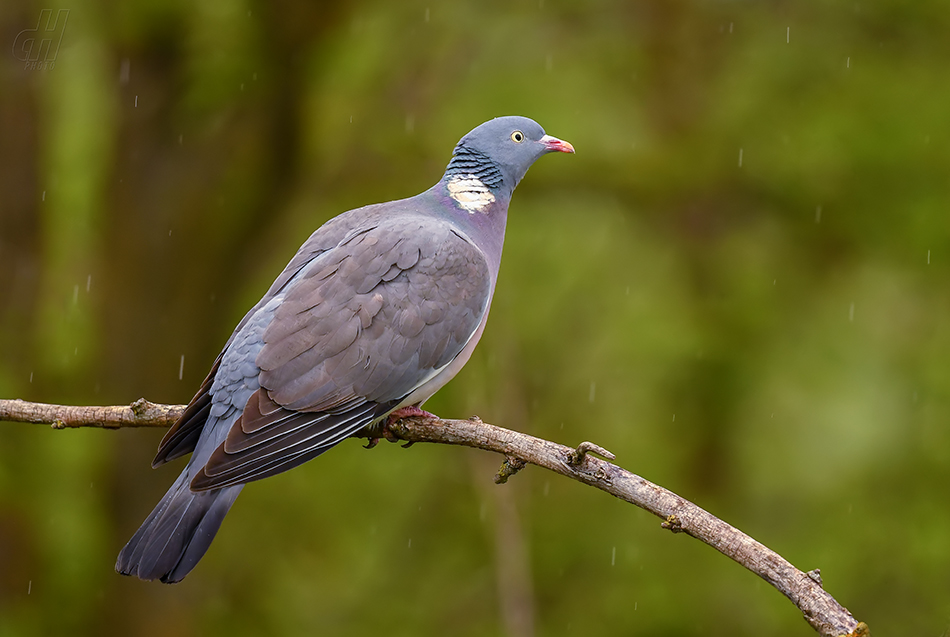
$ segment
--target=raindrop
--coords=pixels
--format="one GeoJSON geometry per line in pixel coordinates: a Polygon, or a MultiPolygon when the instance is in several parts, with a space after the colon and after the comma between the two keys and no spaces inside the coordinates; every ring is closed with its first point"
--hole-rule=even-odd
{"type": "Polygon", "coordinates": [[[850,57],[849,55],[846,59],[846,68],[850,68],[850,57]]]}
{"type": "Polygon", "coordinates": [[[927,264],[929,265],[931,261],[931,252],[929,249],[927,252],[927,264]]]}
{"type": "Polygon", "coordinates": [[[134,107],[137,108],[138,98],[138,97],[136,94],[134,101],[134,107]]]}
{"type": "Polygon", "coordinates": [[[29,381],[32,385],[33,379],[33,375],[35,374],[31,371],[29,379],[29,381]]]}
{"type": "Polygon", "coordinates": [[[636,611],[638,606],[638,602],[635,602],[634,610],[636,611]]]}
{"type": "Polygon", "coordinates": [[[626,295],[629,295],[630,293],[630,286],[627,286],[626,289],[626,295]]]}
{"type": "Polygon", "coordinates": [[[786,43],[789,43],[790,41],[790,27],[787,27],[786,38],[786,43]]]}
{"type": "Polygon", "coordinates": [[[257,81],[257,74],[256,72],[252,74],[252,79],[253,81],[257,81]]]}
{"type": "Polygon", "coordinates": [[[592,403],[595,401],[596,385],[595,381],[592,380],[590,384],[589,395],[589,402],[592,403]]]}
{"type": "Polygon", "coordinates": [[[46,193],[45,189],[42,193],[41,199],[45,202],[45,197],[46,193]]]}
{"type": "Polygon", "coordinates": [[[733,27],[734,23],[730,22],[729,27],[729,32],[730,34],[733,33],[733,27]]]}
{"type": "Polygon", "coordinates": [[[244,91],[245,84],[243,83],[241,83],[240,86],[240,91],[244,91]]]}
{"type": "Polygon", "coordinates": [[[89,293],[91,286],[91,275],[90,273],[87,277],[86,288],[86,292],[89,293]]]}
{"type": "Polygon", "coordinates": [[[29,595],[31,594],[32,584],[32,580],[29,580],[28,585],[28,589],[27,594],[29,595]]]}
{"type": "Polygon", "coordinates": [[[425,23],[429,23],[430,19],[430,8],[427,7],[425,10],[424,19],[425,23]]]}
{"type": "Polygon", "coordinates": [[[675,412],[672,417],[672,422],[675,422],[675,412]]]}
{"type": "Polygon", "coordinates": [[[611,562],[611,566],[615,566],[616,556],[616,546],[614,546],[613,548],[612,546],[611,562]]]}
{"type": "Polygon", "coordinates": [[[120,67],[120,73],[119,80],[121,85],[127,85],[130,79],[130,58],[125,57],[127,58],[123,58],[120,67]]]}
{"type": "Polygon", "coordinates": [[[179,145],[183,145],[183,134],[180,134],[178,140],[179,145]]]}
{"type": "Polygon", "coordinates": [[[855,306],[854,302],[851,302],[849,310],[849,321],[853,323],[854,317],[854,312],[855,306]]]}
{"type": "Polygon", "coordinates": [[[739,149],[738,162],[738,167],[742,168],[743,158],[743,149],[741,148],[739,149]]]}
{"type": "Polygon", "coordinates": [[[543,488],[543,494],[544,496],[548,496],[550,491],[550,481],[546,481],[543,488]]]}
{"type": "Polygon", "coordinates": [[[777,282],[777,279],[774,279],[773,282],[773,286],[775,286],[777,282]]]}
{"type": "Polygon", "coordinates": [[[414,130],[414,118],[411,114],[406,116],[405,124],[405,128],[407,133],[412,133],[414,130]]]}
{"type": "Polygon", "coordinates": [[[185,358],[183,353],[180,359],[180,365],[178,379],[181,381],[183,378],[183,374],[184,362],[185,358]]]}
{"type": "Polygon", "coordinates": [[[408,546],[407,548],[411,549],[411,547],[412,541],[410,537],[408,541],[408,546]]]}
{"type": "Polygon", "coordinates": [[[820,223],[821,219],[822,207],[823,206],[820,205],[816,206],[815,221],[816,224],[820,223]]]}
{"type": "Polygon", "coordinates": [[[79,286],[77,283],[75,286],[74,284],[73,299],[73,303],[74,305],[78,303],[79,286]]]}
{"type": "Polygon", "coordinates": [[[352,124],[353,122],[353,115],[350,115],[349,119],[349,123],[352,124]]]}

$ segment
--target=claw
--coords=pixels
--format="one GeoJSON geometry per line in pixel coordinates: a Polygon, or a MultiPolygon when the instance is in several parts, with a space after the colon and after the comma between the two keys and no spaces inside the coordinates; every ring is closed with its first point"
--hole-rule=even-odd
{"type": "Polygon", "coordinates": [[[388,442],[393,443],[399,442],[400,439],[389,429],[390,423],[386,422],[383,426],[380,432],[383,438],[385,438],[388,442]]]}
{"type": "Polygon", "coordinates": [[[366,445],[362,446],[366,449],[371,449],[378,445],[380,438],[376,437],[369,439],[366,445]]]}

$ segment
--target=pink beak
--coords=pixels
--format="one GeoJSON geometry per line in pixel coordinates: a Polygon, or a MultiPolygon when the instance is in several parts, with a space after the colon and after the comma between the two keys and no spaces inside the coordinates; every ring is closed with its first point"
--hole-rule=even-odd
{"type": "Polygon", "coordinates": [[[545,135],[540,139],[540,143],[542,143],[548,151],[553,151],[571,153],[575,153],[573,145],[566,141],[564,141],[549,135],[545,135]]]}

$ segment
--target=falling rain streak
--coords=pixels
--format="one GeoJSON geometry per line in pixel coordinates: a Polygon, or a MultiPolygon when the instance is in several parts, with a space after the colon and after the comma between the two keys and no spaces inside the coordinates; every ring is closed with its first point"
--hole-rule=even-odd
{"type": "Polygon", "coordinates": [[[590,384],[589,393],[589,402],[592,403],[595,401],[596,389],[596,383],[592,380],[590,384]]]}
{"type": "Polygon", "coordinates": [[[181,380],[183,379],[183,374],[184,362],[185,358],[183,353],[180,359],[180,366],[179,370],[178,379],[181,380]]]}
{"type": "Polygon", "coordinates": [[[743,149],[741,148],[739,149],[738,162],[738,167],[742,168],[743,160],[743,149]]]}
{"type": "Polygon", "coordinates": [[[854,318],[854,312],[855,306],[854,302],[851,302],[849,310],[849,322],[853,322],[854,318]]]}

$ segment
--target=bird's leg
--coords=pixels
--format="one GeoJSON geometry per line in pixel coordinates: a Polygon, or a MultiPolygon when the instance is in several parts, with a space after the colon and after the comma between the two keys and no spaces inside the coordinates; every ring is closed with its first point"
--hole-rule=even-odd
{"type": "Polygon", "coordinates": [[[387,426],[392,424],[404,418],[413,417],[420,417],[439,420],[438,416],[426,411],[415,405],[405,406],[390,413],[387,420],[387,426]]]}
{"type": "MultiPolygon", "coordinates": [[[[388,441],[394,443],[399,441],[399,438],[391,431],[390,427],[401,419],[412,417],[418,417],[434,419],[438,420],[438,416],[426,411],[415,405],[410,405],[395,410],[388,415],[380,424],[378,428],[379,437],[371,438],[364,447],[368,449],[374,448],[379,442],[380,438],[384,438],[388,441]]],[[[413,443],[409,442],[404,446],[408,446],[413,443]]]]}

